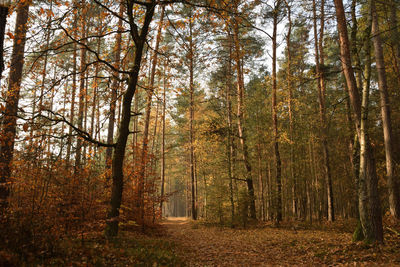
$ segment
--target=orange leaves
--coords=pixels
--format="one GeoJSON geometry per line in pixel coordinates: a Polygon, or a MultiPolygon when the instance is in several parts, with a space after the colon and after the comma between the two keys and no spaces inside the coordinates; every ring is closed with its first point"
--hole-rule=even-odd
{"type": "Polygon", "coordinates": [[[26,123],[24,124],[23,125],[23,129],[26,133],[28,131],[29,125],[30,124],[26,123]]]}
{"type": "Polygon", "coordinates": [[[14,39],[15,38],[13,34],[10,32],[5,33],[8,35],[10,39],[14,39]]]}

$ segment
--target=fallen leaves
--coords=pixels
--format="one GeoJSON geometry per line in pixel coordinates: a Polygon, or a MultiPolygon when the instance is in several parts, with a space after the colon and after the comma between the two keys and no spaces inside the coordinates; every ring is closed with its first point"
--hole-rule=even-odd
{"type": "Polygon", "coordinates": [[[196,226],[192,227],[193,222],[182,220],[163,222],[169,235],[165,238],[177,244],[176,254],[186,263],[190,266],[237,266],[294,265],[341,265],[364,266],[375,265],[400,266],[400,252],[392,250],[393,245],[389,238],[385,245],[365,247],[362,243],[351,243],[351,233],[338,230],[296,230],[267,227],[245,230],[215,227],[196,226]]]}

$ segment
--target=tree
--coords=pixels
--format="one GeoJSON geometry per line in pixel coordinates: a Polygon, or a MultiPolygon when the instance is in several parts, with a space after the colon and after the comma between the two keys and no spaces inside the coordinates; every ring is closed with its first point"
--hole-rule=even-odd
{"type": "Polygon", "coordinates": [[[273,143],[275,160],[275,174],[277,190],[276,197],[276,219],[277,223],[282,222],[282,181],[281,158],[279,150],[279,141],[278,126],[277,103],[277,68],[276,64],[277,60],[277,29],[279,21],[279,15],[281,2],[282,1],[278,0],[274,2],[273,12],[273,23],[272,46],[272,52],[273,50],[272,60],[272,115],[274,139],[273,143]]]}
{"type": "MultiPolygon", "coordinates": [[[[233,19],[233,32],[234,52],[234,56],[237,78],[237,118],[238,130],[239,138],[242,149],[242,157],[245,165],[246,171],[246,181],[248,192],[250,212],[251,219],[256,219],[255,195],[252,174],[252,167],[250,162],[248,149],[247,138],[247,134],[246,129],[244,125],[244,92],[245,94],[242,60],[242,53],[240,44],[239,27],[240,16],[235,16],[233,19]]],[[[237,13],[238,9],[239,1],[234,1],[232,8],[233,8],[233,12],[237,13]]]]}
{"type": "Polygon", "coordinates": [[[8,12],[9,12],[9,8],[8,3],[1,3],[0,6],[0,82],[1,80],[2,73],[4,69],[4,60],[3,56],[4,50],[4,42],[5,30],[8,12]]]}
{"type": "Polygon", "coordinates": [[[7,205],[7,199],[9,194],[10,178],[12,170],[12,163],[14,152],[14,146],[15,142],[17,121],[18,105],[20,98],[20,89],[22,77],[22,73],[24,64],[24,54],[27,30],[28,28],[27,23],[29,12],[30,1],[24,1],[17,5],[17,16],[16,21],[12,56],[11,61],[12,70],[10,71],[9,82],[7,93],[7,101],[4,111],[4,115],[1,127],[0,140],[0,206],[3,207],[7,205]]]}
{"type": "Polygon", "coordinates": [[[144,181],[146,173],[146,159],[148,159],[149,148],[148,150],[149,136],[150,118],[152,103],[152,99],[154,92],[155,77],[156,73],[156,69],[158,62],[159,45],[161,40],[164,15],[165,6],[161,6],[161,14],[156,37],[155,47],[153,55],[151,62],[151,66],[149,84],[147,89],[147,93],[145,113],[145,117],[143,133],[142,146],[141,153],[140,170],[138,180],[138,204],[141,215],[142,222],[144,218],[144,206],[143,201],[144,181]]]}
{"type": "Polygon", "coordinates": [[[334,0],[339,37],[342,67],[345,76],[352,108],[353,114],[355,118],[355,124],[357,133],[361,148],[360,165],[360,173],[358,189],[360,220],[365,239],[370,242],[372,241],[383,242],[382,220],[380,206],[377,189],[377,179],[375,165],[368,137],[361,126],[362,118],[361,102],[351,62],[350,45],[348,37],[346,21],[343,3],[341,0],[334,0]]]}
{"type": "MultiPolygon", "coordinates": [[[[115,117],[116,113],[116,108],[119,85],[119,76],[120,76],[118,71],[114,73],[115,77],[112,86],[110,100],[110,111],[108,124],[107,141],[108,144],[112,144],[114,140],[115,117]]],[[[122,33],[123,29],[122,25],[123,21],[122,18],[124,11],[124,3],[121,1],[119,9],[119,15],[120,17],[118,23],[118,30],[116,38],[115,48],[114,52],[115,58],[115,69],[118,70],[120,69],[121,62],[121,51],[122,33]]],[[[106,165],[109,170],[111,168],[112,152],[112,147],[108,147],[106,151],[106,165]]]]}
{"type": "Polygon", "coordinates": [[[131,36],[135,45],[134,64],[129,72],[128,87],[123,95],[122,105],[121,120],[118,129],[118,134],[114,149],[112,161],[112,189],[110,207],[108,214],[108,218],[106,232],[106,236],[111,237],[116,236],[118,232],[118,223],[119,209],[121,205],[123,188],[123,166],[125,155],[125,151],[128,137],[130,133],[129,127],[131,116],[132,116],[131,107],[132,100],[135,93],[139,75],[144,45],[145,45],[147,36],[157,2],[153,1],[140,5],[144,8],[144,19],[141,27],[139,28],[134,18],[134,9],[135,1],[127,0],[127,14],[129,22],[131,36]]]}
{"type": "Polygon", "coordinates": [[[332,179],[331,174],[328,144],[328,127],[326,119],[326,84],[324,70],[324,56],[325,58],[324,49],[324,42],[325,12],[324,8],[325,2],[324,0],[321,1],[320,20],[320,24],[319,39],[317,32],[317,22],[316,5],[315,0],[313,0],[313,11],[314,19],[313,17],[314,31],[315,53],[316,68],[316,72],[318,80],[317,84],[318,88],[319,114],[320,115],[322,142],[322,146],[324,162],[324,172],[326,184],[327,199],[328,205],[328,221],[335,221],[334,210],[333,196],[332,185],[332,179]]]}
{"type": "Polygon", "coordinates": [[[380,99],[382,123],[385,147],[387,180],[389,193],[389,201],[390,211],[393,217],[400,220],[400,198],[398,184],[397,165],[394,159],[393,139],[391,115],[391,108],[389,100],[388,89],[386,74],[386,67],[384,59],[383,47],[379,27],[379,20],[375,1],[370,1],[371,14],[372,18],[372,33],[376,62],[376,66],[378,74],[378,83],[380,94],[380,99]]]}

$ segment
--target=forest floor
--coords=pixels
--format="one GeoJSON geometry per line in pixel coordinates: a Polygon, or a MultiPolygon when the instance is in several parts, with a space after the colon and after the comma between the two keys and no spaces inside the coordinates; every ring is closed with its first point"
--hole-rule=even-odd
{"type": "Polygon", "coordinates": [[[329,265],[335,265],[368,266],[372,265],[387,266],[400,266],[400,237],[394,233],[385,233],[385,245],[371,246],[360,243],[351,242],[352,235],[350,231],[346,229],[346,224],[336,224],[320,230],[310,229],[296,229],[292,227],[302,228],[298,226],[282,226],[278,228],[268,224],[251,226],[247,229],[232,229],[227,227],[209,226],[199,223],[195,223],[183,218],[165,220],[162,224],[166,231],[164,238],[176,244],[174,248],[174,253],[185,265],[192,266],[240,266],[281,265],[285,266],[302,265],[314,266],[329,265]]]}
{"type": "Polygon", "coordinates": [[[31,255],[22,259],[9,251],[0,249],[0,267],[7,266],[139,266],[295,266],[303,265],[316,266],[400,266],[400,225],[385,224],[385,243],[381,245],[368,245],[362,242],[355,243],[351,241],[355,222],[345,221],[339,221],[332,224],[324,223],[318,224],[298,223],[283,223],[278,227],[268,223],[257,223],[251,224],[244,228],[237,227],[233,229],[229,227],[207,223],[203,221],[194,221],[184,218],[168,218],[152,228],[147,228],[144,234],[139,226],[129,227],[122,227],[118,237],[112,240],[106,240],[102,231],[87,233],[81,239],[75,238],[65,239],[59,242],[57,253],[49,256],[31,255]]]}

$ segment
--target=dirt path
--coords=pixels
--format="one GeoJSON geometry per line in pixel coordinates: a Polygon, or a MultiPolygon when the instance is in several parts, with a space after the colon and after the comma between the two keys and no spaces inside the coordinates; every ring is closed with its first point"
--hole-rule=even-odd
{"type": "Polygon", "coordinates": [[[186,263],[190,266],[245,266],[292,265],[311,265],[316,266],[338,264],[357,266],[374,265],[400,266],[400,247],[393,248],[393,244],[388,244],[379,248],[368,248],[361,244],[355,244],[351,242],[351,234],[326,231],[278,229],[270,227],[243,230],[214,227],[207,227],[195,224],[183,218],[175,218],[162,222],[167,231],[167,238],[176,243],[177,247],[175,253],[186,263]]]}

